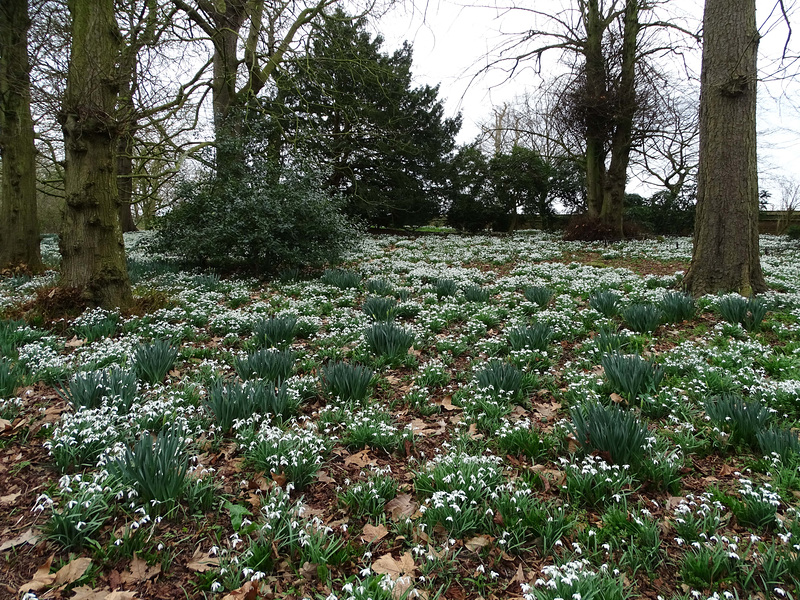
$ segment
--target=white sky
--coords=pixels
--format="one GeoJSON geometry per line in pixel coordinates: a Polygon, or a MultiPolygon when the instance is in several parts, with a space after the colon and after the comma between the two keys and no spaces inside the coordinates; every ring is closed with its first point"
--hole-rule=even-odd
{"type": "MultiPolygon", "coordinates": [[[[492,106],[499,106],[528,90],[534,92],[540,82],[531,67],[521,68],[510,81],[500,70],[492,70],[475,80],[476,73],[497,55],[496,49],[505,34],[531,28],[530,14],[523,11],[504,11],[494,7],[494,0],[426,0],[417,0],[417,6],[406,5],[389,13],[376,26],[386,39],[385,50],[393,50],[407,39],[414,47],[414,71],[416,84],[440,84],[440,95],[450,116],[461,110],[464,120],[459,142],[470,142],[479,133],[479,123],[486,122],[492,113],[492,106]]],[[[770,189],[774,197],[778,192],[773,180],[778,175],[800,180],[800,84],[798,79],[766,82],[759,88],[759,165],[763,187],[770,189]]],[[[774,62],[780,58],[787,35],[786,25],[776,15],[768,19],[777,0],[756,0],[758,21],[763,37],[760,47],[759,65],[765,76],[774,70],[774,62]]],[[[685,17],[690,29],[699,29],[702,18],[703,0],[669,0],[668,7],[672,13],[685,17]]],[[[517,0],[517,6],[558,9],[564,0],[517,0]]],[[[791,44],[795,57],[800,46],[800,9],[794,19],[797,30],[791,44]]],[[[699,71],[699,51],[691,58],[699,71]]],[[[789,10],[798,0],[784,1],[789,10]]],[[[797,75],[798,67],[794,64],[789,72],[797,75]]],[[[497,4],[508,5],[514,0],[501,1],[497,4]]],[[[558,54],[555,50],[552,54],[554,62],[558,54]]]]}

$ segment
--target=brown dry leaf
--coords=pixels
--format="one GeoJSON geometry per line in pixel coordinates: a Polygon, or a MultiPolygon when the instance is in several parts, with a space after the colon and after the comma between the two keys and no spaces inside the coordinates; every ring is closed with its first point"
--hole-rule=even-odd
{"type": "Polygon", "coordinates": [[[15,502],[22,494],[18,492],[2,496],[0,496],[0,504],[11,504],[15,502]]]}
{"type": "Polygon", "coordinates": [[[514,581],[521,584],[526,582],[526,580],[523,569],[522,564],[519,564],[516,571],[515,575],[512,581],[514,581]]]}
{"type": "Polygon", "coordinates": [[[388,375],[384,378],[389,384],[394,385],[400,382],[400,380],[397,376],[393,375],[388,375]]]}
{"type": "Polygon", "coordinates": [[[388,529],[383,524],[376,526],[378,527],[368,524],[364,527],[361,539],[367,543],[373,543],[382,539],[388,535],[388,529]]]}
{"type": "Polygon", "coordinates": [[[452,396],[446,395],[439,404],[440,404],[442,408],[448,411],[462,410],[462,408],[458,406],[452,404],[452,396]]]}
{"type": "Polygon", "coordinates": [[[517,405],[511,413],[510,417],[511,416],[519,419],[520,418],[527,416],[527,415],[529,411],[524,408],[524,407],[517,405]]]}
{"type": "Polygon", "coordinates": [[[0,552],[19,546],[26,544],[35,545],[39,539],[39,533],[30,528],[15,538],[3,542],[0,546],[0,552]]]}
{"type": "Polygon", "coordinates": [[[76,336],[72,336],[74,337],[65,343],[65,348],[76,348],[82,346],[86,343],[86,339],[80,339],[76,336]]]}
{"type": "Polygon", "coordinates": [[[124,583],[140,583],[151,579],[159,575],[161,571],[161,565],[157,564],[149,567],[146,562],[135,555],[132,560],[128,571],[122,575],[121,581],[124,583]]]}
{"type": "Polygon", "coordinates": [[[419,506],[412,498],[410,494],[403,493],[397,496],[386,504],[385,508],[388,512],[391,518],[396,521],[405,517],[409,517],[414,514],[419,506]]]}
{"type": "Polygon", "coordinates": [[[369,457],[369,449],[365,449],[347,457],[344,461],[345,466],[353,465],[359,468],[363,468],[371,464],[376,464],[376,460],[369,457]]]}
{"type": "Polygon", "coordinates": [[[477,423],[471,423],[468,430],[468,435],[474,440],[479,440],[484,438],[484,435],[477,432],[477,423]]]}
{"type": "Polygon", "coordinates": [[[186,566],[189,569],[196,572],[203,572],[217,568],[219,564],[219,558],[211,556],[207,553],[202,552],[198,546],[192,557],[186,566]]]}
{"type": "Polygon", "coordinates": [[[55,556],[53,553],[45,563],[40,566],[34,574],[32,580],[19,588],[19,593],[34,592],[41,590],[46,587],[51,585],[55,579],[55,574],[50,574],[50,569],[55,556]]]}
{"type": "Polygon", "coordinates": [[[278,474],[274,473],[271,473],[271,478],[279,487],[284,488],[288,480],[286,475],[283,473],[278,474]]]}
{"type": "Polygon", "coordinates": [[[373,571],[380,574],[388,574],[394,581],[402,575],[408,575],[413,576],[416,567],[412,556],[410,552],[407,552],[398,559],[393,558],[390,552],[382,556],[372,565],[373,571]]]}
{"type": "Polygon", "coordinates": [[[82,577],[92,563],[91,558],[81,557],[72,561],[57,571],[54,578],[53,585],[57,586],[69,584],[82,577]]]}
{"type": "Polygon", "coordinates": [[[7,431],[12,429],[12,422],[6,419],[0,418],[0,434],[4,433],[7,431]]]}
{"type": "Polygon", "coordinates": [[[465,542],[465,547],[469,550],[476,552],[480,549],[487,546],[491,544],[491,538],[487,535],[478,535],[471,538],[465,542]]]}
{"type": "Polygon", "coordinates": [[[539,416],[542,421],[551,421],[562,407],[560,403],[556,402],[552,402],[548,403],[535,403],[533,409],[539,416]]]}
{"type": "Polygon", "coordinates": [[[72,589],[73,595],[69,600],[104,600],[111,591],[109,588],[103,588],[99,589],[93,588],[87,585],[83,585],[72,589]]]}
{"type": "Polygon", "coordinates": [[[107,594],[102,600],[134,600],[138,592],[134,591],[114,591],[107,594]]]}
{"type": "Polygon", "coordinates": [[[231,592],[223,597],[222,600],[255,600],[258,596],[258,585],[254,582],[246,582],[243,586],[231,592]]]}
{"type": "Polygon", "coordinates": [[[317,481],[321,482],[322,483],[331,483],[335,484],[337,482],[332,478],[324,471],[319,471],[317,474],[317,481]]]}
{"type": "Polygon", "coordinates": [[[718,474],[719,477],[726,477],[731,475],[734,473],[734,469],[729,466],[731,465],[724,464],[721,468],[718,474]]]}
{"type": "Polygon", "coordinates": [[[625,403],[625,399],[620,395],[616,393],[611,393],[610,398],[614,403],[619,404],[623,404],[625,403]]]}

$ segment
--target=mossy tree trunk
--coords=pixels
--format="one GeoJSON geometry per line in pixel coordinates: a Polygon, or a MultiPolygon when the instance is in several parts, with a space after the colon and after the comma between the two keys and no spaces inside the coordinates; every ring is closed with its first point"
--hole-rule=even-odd
{"type": "Polygon", "coordinates": [[[30,24],[27,0],[3,0],[0,6],[0,154],[2,158],[2,186],[0,190],[0,268],[23,267],[39,273],[43,268],[40,251],[36,196],[36,177],[34,133],[30,107],[30,68],[28,56],[28,31],[30,24]]]}
{"type": "Polygon", "coordinates": [[[700,154],[693,259],[684,281],[685,289],[695,296],[720,292],[737,292],[745,296],[766,291],[759,255],[758,218],[759,203],[756,152],[756,99],[758,34],[755,13],[755,0],[706,0],[704,16],[704,39],[701,84],[700,119],[700,154]]]}
{"type": "Polygon", "coordinates": [[[116,154],[119,132],[115,116],[119,87],[117,64],[119,58],[120,38],[114,11],[114,0],[71,0],[68,4],[72,20],[72,44],[63,109],[60,117],[66,154],[65,185],[66,204],[60,243],[62,256],[61,286],[79,288],[87,301],[105,307],[125,307],[131,303],[132,295],[126,264],[124,244],[118,215],[119,207],[116,166],[116,154]]]}

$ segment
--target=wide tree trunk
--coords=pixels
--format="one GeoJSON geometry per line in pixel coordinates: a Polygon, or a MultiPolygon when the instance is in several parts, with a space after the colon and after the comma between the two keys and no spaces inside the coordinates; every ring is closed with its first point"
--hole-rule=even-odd
{"type": "Polygon", "coordinates": [[[65,181],[66,205],[60,243],[62,256],[61,281],[62,286],[79,288],[87,301],[105,307],[125,307],[131,303],[132,295],[126,264],[124,244],[118,216],[119,204],[116,174],[116,152],[119,133],[115,117],[119,84],[116,67],[119,54],[120,37],[114,13],[114,0],[70,0],[69,7],[72,18],[72,43],[63,110],[60,119],[63,132],[66,158],[65,181]]]}
{"type": "Polygon", "coordinates": [[[43,268],[41,259],[36,197],[36,176],[34,132],[30,108],[30,69],[28,57],[28,30],[30,25],[27,0],[4,0],[0,6],[0,154],[2,158],[2,186],[0,190],[0,268],[26,268],[34,272],[40,272],[43,268]]]}
{"type": "Polygon", "coordinates": [[[699,164],[693,260],[684,281],[685,288],[694,296],[722,292],[737,292],[746,296],[767,290],[760,264],[758,226],[758,190],[756,148],[756,99],[758,34],[755,15],[755,0],[706,0],[704,16],[704,42],[701,80],[699,164]]]}

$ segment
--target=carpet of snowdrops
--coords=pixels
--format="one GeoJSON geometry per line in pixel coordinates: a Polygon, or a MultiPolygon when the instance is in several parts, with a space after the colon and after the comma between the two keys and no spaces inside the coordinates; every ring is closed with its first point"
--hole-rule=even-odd
{"type": "MultiPolygon", "coordinates": [[[[290,270],[268,283],[180,269],[143,249],[144,233],[125,237],[135,294],[158,299],[159,309],[127,316],[94,308],[62,322],[5,319],[0,326],[0,528],[2,598],[319,598],[323,599],[482,598],[792,598],[800,595],[800,443],[794,430],[800,417],[800,245],[786,238],[762,236],[762,263],[771,291],[755,300],[728,295],[690,299],[676,291],[692,252],[689,238],[675,238],[596,245],[569,242],[535,231],[509,236],[367,237],[343,264],[311,276],[290,270]]],[[[57,279],[53,270],[41,277],[0,279],[0,307],[9,315],[57,279]]],[[[59,260],[52,239],[42,248],[49,265],[59,260]]]]}

